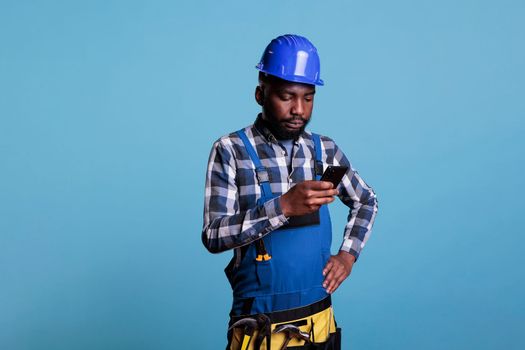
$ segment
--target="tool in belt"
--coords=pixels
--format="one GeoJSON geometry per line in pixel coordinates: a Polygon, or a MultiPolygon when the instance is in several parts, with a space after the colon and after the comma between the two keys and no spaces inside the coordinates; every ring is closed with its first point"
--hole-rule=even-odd
{"type": "Polygon", "coordinates": [[[327,350],[336,350],[340,349],[341,334],[333,318],[330,296],[318,302],[298,309],[280,311],[267,314],[260,314],[232,317],[230,330],[228,350],[282,350],[290,347],[296,349],[327,350]]]}

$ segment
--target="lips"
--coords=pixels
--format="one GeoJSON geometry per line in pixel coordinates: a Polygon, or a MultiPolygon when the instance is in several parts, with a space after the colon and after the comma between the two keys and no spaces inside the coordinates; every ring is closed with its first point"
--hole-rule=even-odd
{"type": "Polygon", "coordinates": [[[297,130],[303,127],[304,124],[305,123],[299,120],[292,120],[294,121],[285,122],[283,123],[286,128],[290,129],[297,130]]]}

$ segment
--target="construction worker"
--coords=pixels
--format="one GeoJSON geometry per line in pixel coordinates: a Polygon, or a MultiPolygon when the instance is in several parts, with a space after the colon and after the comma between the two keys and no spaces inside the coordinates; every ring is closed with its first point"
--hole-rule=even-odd
{"type": "MultiPolygon", "coordinates": [[[[340,349],[341,333],[335,322],[330,296],[349,275],[355,262],[369,237],[377,210],[376,195],[352,167],[348,159],[332,139],[304,130],[311,117],[314,103],[315,87],[324,84],[320,77],[320,62],[316,47],[307,39],[297,35],[284,35],[273,39],[266,48],[258,65],[259,83],[255,90],[255,100],[263,108],[253,124],[238,131],[222,137],[213,144],[207,169],[202,240],[207,249],[214,254],[233,249],[233,256],[225,271],[234,293],[229,325],[227,349],[283,349],[287,347],[310,349],[340,349]],[[337,197],[350,208],[340,250],[333,256],[330,252],[332,233],[328,205],[337,197]],[[340,182],[318,181],[329,165],[347,167],[340,182]]],[[[341,125],[351,133],[360,128],[350,125],[341,125]]]]}

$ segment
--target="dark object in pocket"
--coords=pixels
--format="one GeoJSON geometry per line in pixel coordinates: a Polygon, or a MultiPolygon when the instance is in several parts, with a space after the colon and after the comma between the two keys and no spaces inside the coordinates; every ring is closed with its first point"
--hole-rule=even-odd
{"type": "Polygon", "coordinates": [[[299,227],[313,225],[317,225],[320,223],[319,210],[316,211],[312,213],[300,216],[292,216],[288,218],[288,223],[283,226],[284,229],[294,227],[299,227]]]}

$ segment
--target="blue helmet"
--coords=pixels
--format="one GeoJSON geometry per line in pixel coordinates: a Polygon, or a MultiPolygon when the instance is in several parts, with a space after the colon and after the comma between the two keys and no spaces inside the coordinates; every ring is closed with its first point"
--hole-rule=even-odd
{"type": "Polygon", "coordinates": [[[320,79],[320,60],[316,48],[307,38],[297,35],[288,34],[274,38],[266,48],[262,56],[260,61],[255,67],[260,71],[288,81],[317,85],[324,85],[324,81],[320,79]]]}

